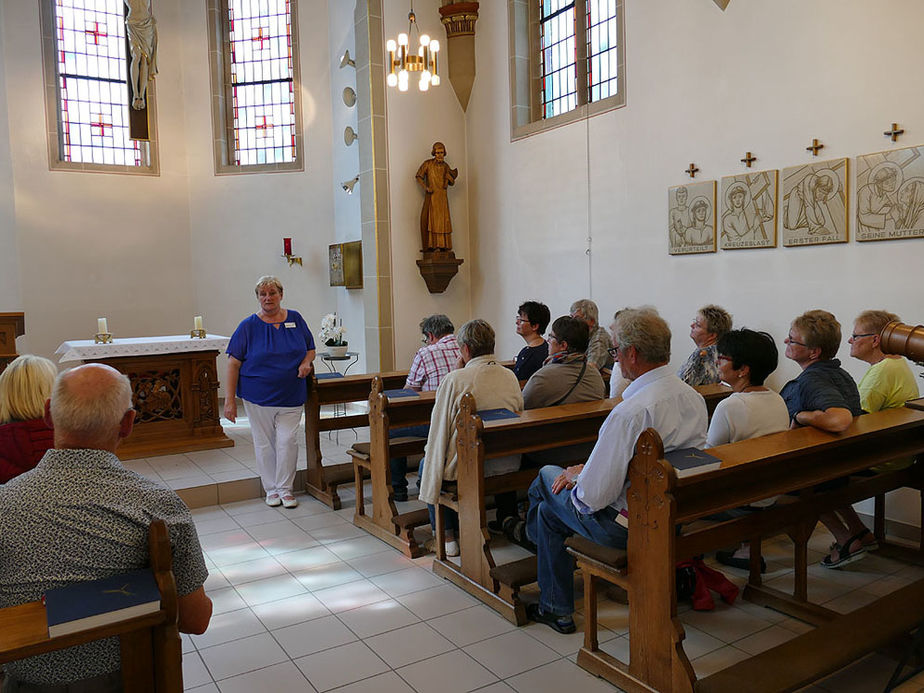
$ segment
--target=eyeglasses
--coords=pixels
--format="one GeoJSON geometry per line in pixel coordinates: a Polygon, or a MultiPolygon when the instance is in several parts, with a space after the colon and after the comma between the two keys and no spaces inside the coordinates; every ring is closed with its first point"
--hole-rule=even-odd
{"type": "Polygon", "coordinates": [[[808,348],[808,345],[795,339],[789,334],[784,341],[789,344],[793,344],[801,346],[808,348]]]}
{"type": "Polygon", "coordinates": [[[548,341],[554,341],[558,342],[560,341],[557,336],[551,333],[549,333],[547,340],[548,341]]]}
{"type": "Polygon", "coordinates": [[[527,317],[523,317],[518,315],[514,320],[518,323],[529,323],[531,324],[528,318],[527,317]]]}
{"type": "Polygon", "coordinates": [[[851,340],[855,341],[860,338],[872,336],[875,336],[879,333],[864,333],[862,334],[852,334],[851,336],[851,340]]]}
{"type": "Polygon", "coordinates": [[[718,361],[724,361],[733,362],[733,359],[726,355],[720,354],[716,357],[718,361]]]}

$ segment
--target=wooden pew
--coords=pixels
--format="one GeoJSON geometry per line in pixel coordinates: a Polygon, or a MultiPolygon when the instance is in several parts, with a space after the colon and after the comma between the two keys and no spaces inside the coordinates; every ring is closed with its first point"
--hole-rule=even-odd
{"type": "Polygon", "coordinates": [[[322,418],[320,409],[324,405],[342,405],[367,401],[374,377],[380,377],[386,389],[402,388],[407,376],[407,370],[379,373],[326,377],[324,373],[320,379],[313,371],[307,382],[308,394],[305,406],[305,428],[307,459],[306,492],[335,510],[340,509],[342,504],[336,489],[341,484],[354,482],[353,464],[348,463],[323,466],[319,435],[323,432],[346,430],[368,425],[368,418],[366,413],[322,418]]]}
{"type": "Polygon", "coordinates": [[[357,499],[353,522],[357,526],[397,548],[413,559],[426,552],[416,541],[413,528],[430,523],[426,508],[399,515],[394,501],[389,460],[394,457],[423,454],[426,438],[412,437],[391,439],[388,431],[400,427],[429,424],[436,391],[422,392],[415,396],[389,398],[386,393],[386,379],[375,377],[369,397],[368,423],[370,430],[370,440],[368,446],[356,443],[350,451],[353,462],[355,486],[357,499]],[[363,484],[363,471],[371,476],[372,494],[372,515],[366,513],[363,484]]]}
{"type": "Polygon", "coordinates": [[[640,435],[629,470],[630,489],[627,495],[630,529],[627,551],[623,552],[572,538],[568,544],[585,578],[585,641],[578,657],[578,665],[626,690],[691,691],[792,691],[836,670],[909,631],[924,620],[924,581],[917,582],[845,616],[808,601],[806,543],[820,513],[902,486],[923,487],[924,467],[920,462],[908,468],[871,477],[854,477],[847,486],[819,491],[817,484],[849,475],[885,461],[924,452],[924,413],[907,407],[858,416],[848,430],[838,436],[807,427],[710,449],[722,462],[678,473],[664,458],[660,438],[652,428],[640,435]],[[684,630],[676,615],[675,564],[680,560],[746,539],[751,541],[751,571],[743,597],[819,626],[802,636],[698,681],[683,648],[684,630]],[[599,650],[596,635],[596,580],[602,578],[627,590],[630,602],[630,659],[628,664],[599,650]],[[790,595],[762,585],[759,566],[761,537],[786,531],[795,541],[794,594],[790,595]],[[724,510],[790,491],[800,491],[794,502],[717,524],[689,527],[694,521],[724,510]]]}
{"type": "MultiPolygon", "coordinates": [[[[458,444],[457,485],[441,495],[440,504],[459,512],[460,565],[446,558],[441,546],[433,565],[434,572],[454,582],[518,625],[526,623],[525,606],[519,598],[519,588],[536,581],[536,564],[534,556],[499,566],[493,560],[486,523],[486,497],[500,492],[526,489],[539,470],[526,470],[496,477],[484,478],[484,463],[486,459],[543,450],[596,441],[600,427],[620,398],[527,410],[519,418],[482,422],[475,409],[473,398],[466,394],[456,425],[459,430],[458,444]]],[[[719,401],[731,394],[731,389],[721,384],[695,387],[704,397],[710,417],[719,401]]],[[[437,536],[442,534],[438,525],[437,536]]]]}
{"type": "Polygon", "coordinates": [[[155,612],[82,631],[56,637],[49,637],[45,605],[40,601],[0,609],[0,664],[9,662],[114,636],[119,636],[121,655],[121,673],[124,689],[127,693],[179,693],[183,690],[181,642],[178,629],[178,600],[172,566],[171,549],[167,529],[163,520],[156,520],[151,523],[149,534],[151,564],[161,595],[161,608],[155,612]]]}

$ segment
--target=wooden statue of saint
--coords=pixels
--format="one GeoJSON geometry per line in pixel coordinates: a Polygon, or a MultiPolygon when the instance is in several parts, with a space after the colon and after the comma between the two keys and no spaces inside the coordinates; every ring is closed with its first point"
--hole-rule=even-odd
{"type": "Polygon", "coordinates": [[[128,36],[131,56],[130,73],[130,82],[132,90],[132,109],[140,111],[146,109],[146,92],[148,83],[157,73],[157,26],[151,11],[150,0],[124,0],[128,10],[126,18],[126,28],[128,36]]]}
{"type": "Polygon", "coordinates": [[[426,192],[421,214],[421,242],[423,251],[450,251],[452,247],[451,235],[452,231],[447,191],[448,187],[453,185],[458,175],[458,169],[453,169],[445,162],[446,148],[442,142],[434,142],[431,152],[432,157],[421,164],[416,175],[416,179],[426,192]]]}

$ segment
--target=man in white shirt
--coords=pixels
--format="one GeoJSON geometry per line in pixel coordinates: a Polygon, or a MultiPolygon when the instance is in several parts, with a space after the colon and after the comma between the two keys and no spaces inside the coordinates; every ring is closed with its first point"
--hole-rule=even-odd
{"type": "Polygon", "coordinates": [[[707,428],[707,410],[702,396],[679,379],[669,368],[671,334],[667,323],[653,310],[627,309],[618,314],[615,330],[617,357],[622,375],[631,382],[623,394],[623,401],[614,408],[601,427],[597,442],[586,463],[563,469],[553,466],[544,467],[530,488],[530,507],[527,519],[527,534],[537,547],[540,602],[527,607],[528,617],[564,633],[574,632],[573,561],[564,549],[564,541],[575,532],[597,543],[625,549],[628,531],[616,522],[619,511],[627,508],[625,491],[628,468],[638,436],[647,428],[652,427],[661,435],[665,451],[688,447],[704,448],[707,428]]]}

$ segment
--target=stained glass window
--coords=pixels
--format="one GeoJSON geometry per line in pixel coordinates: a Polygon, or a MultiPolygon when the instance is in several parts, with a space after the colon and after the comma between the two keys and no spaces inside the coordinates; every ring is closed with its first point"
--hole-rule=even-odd
{"type": "Polygon", "coordinates": [[[54,0],[55,61],[58,90],[58,156],[62,162],[138,167],[149,166],[149,143],[130,140],[129,135],[129,115],[125,29],[125,12],[123,0],[54,0]]]}
{"type": "Polygon", "coordinates": [[[233,122],[233,163],[238,166],[295,162],[297,158],[296,143],[296,112],[291,0],[227,0],[229,49],[231,115],[233,122]]]}
{"type": "Polygon", "coordinates": [[[540,101],[543,118],[550,118],[572,110],[585,103],[598,101],[617,94],[619,65],[617,10],[617,0],[537,0],[539,4],[540,52],[540,101]],[[586,69],[577,62],[586,54],[586,69]],[[584,22],[575,22],[578,14],[584,15],[584,22]],[[582,41],[586,49],[578,52],[582,41]]]}

